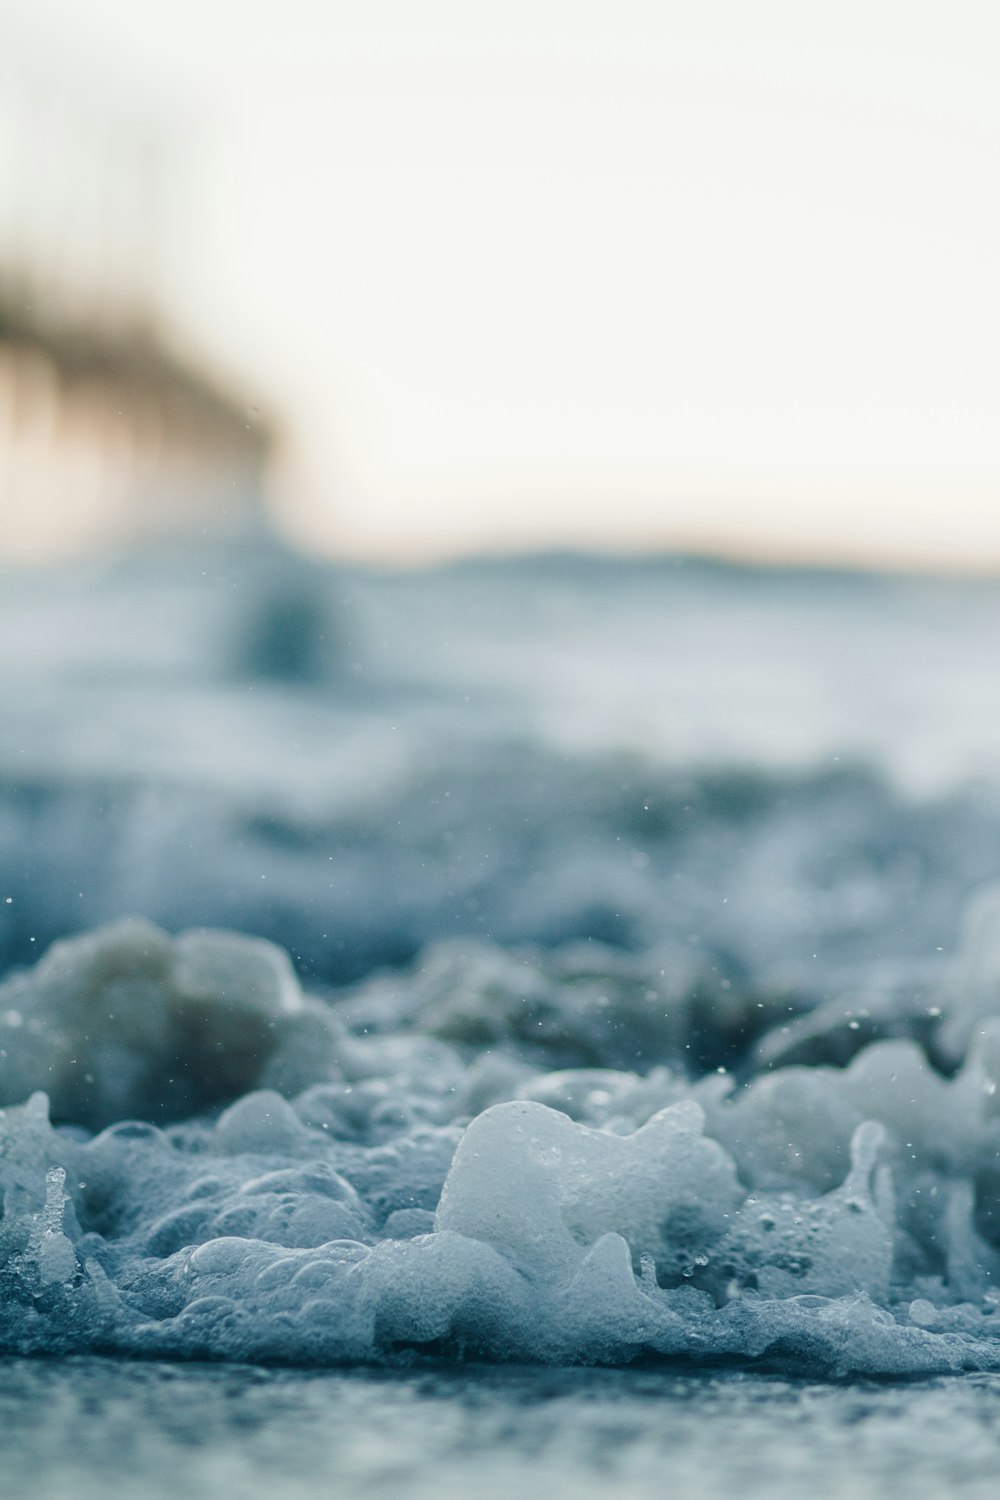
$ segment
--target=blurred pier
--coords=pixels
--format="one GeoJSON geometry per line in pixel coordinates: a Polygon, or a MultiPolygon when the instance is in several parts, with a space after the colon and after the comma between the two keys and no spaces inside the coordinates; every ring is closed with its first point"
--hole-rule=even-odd
{"type": "Polygon", "coordinates": [[[50,556],[107,540],[239,529],[261,511],[277,434],[274,421],[261,412],[259,399],[211,371],[205,360],[179,340],[159,304],[158,265],[169,139],[126,105],[108,100],[101,88],[8,45],[0,62],[0,557],[50,556]]]}

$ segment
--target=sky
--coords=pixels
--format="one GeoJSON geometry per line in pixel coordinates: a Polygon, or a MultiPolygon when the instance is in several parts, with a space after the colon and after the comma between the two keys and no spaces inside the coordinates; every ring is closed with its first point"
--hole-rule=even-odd
{"type": "Polygon", "coordinates": [[[991,0],[838,0],[838,4],[739,0],[506,0],[325,0],[87,0],[3,0],[0,16],[93,90],[153,118],[168,148],[158,219],[157,279],[169,313],[220,365],[238,371],[288,414],[296,443],[282,480],[283,517],[294,534],[328,550],[399,561],[483,548],[694,546],[771,556],[1000,568],[1000,194],[1000,8],[991,0]]]}

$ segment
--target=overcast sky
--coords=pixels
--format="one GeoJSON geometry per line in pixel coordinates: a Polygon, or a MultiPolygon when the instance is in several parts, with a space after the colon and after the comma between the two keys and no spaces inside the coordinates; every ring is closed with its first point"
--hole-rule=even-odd
{"type": "Polygon", "coordinates": [[[169,306],[211,351],[276,397],[296,423],[303,471],[292,501],[295,525],[327,546],[396,558],[493,544],[711,544],[766,552],[1000,564],[1000,89],[1000,9],[994,1],[618,0],[508,0],[500,5],[464,0],[86,0],[3,0],[5,17],[103,92],[130,94],[164,122],[174,164],[164,200],[160,274],[169,306]]]}

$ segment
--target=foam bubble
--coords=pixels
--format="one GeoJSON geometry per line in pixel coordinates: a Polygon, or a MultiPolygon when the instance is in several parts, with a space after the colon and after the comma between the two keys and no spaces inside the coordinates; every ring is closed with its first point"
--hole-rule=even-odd
{"type": "MultiPolygon", "coordinates": [[[[165,1356],[328,1363],[392,1359],[412,1350],[510,1360],[626,1362],[640,1356],[690,1360],[752,1359],[820,1374],[894,1374],[1000,1366],[1000,1106],[1000,1026],[976,989],[968,1041],[949,1077],[934,1064],[925,1039],[869,1040],[842,1067],[762,1064],[756,1074],[687,1071],[669,1048],[648,1067],[621,1068],[595,1043],[600,1066],[551,1070],[509,1016],[515,1000],[505,991],[485,1048],[468,1034],[474,1017],[488,1014],[490,986],[463,991],[464,963],[436,978],[430,1007],[424,974],[379,981],[333,1006],[303,993],[284,953],[232,933],[167,934],[135,920],[62,944],[0,990],[8,1023],[0,1121],[0,1347],[19,1352],[95,1350],[165,1356]]],[[[559,996],[555,960],[524,987],[559,996]]],[[[944,1017],[962,1015],[959,995],[944,1017]]]]}

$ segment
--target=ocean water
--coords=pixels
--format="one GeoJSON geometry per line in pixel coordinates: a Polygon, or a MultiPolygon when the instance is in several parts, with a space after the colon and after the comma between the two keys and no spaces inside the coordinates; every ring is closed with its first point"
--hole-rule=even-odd
{"type": "Polygon", "coordinates": [[[468,1492],[750,1494],[978,1494],[992,1471],[1000,1342],[1000,733],[995,665],[1000,585],[567,557],[472,563],[402,576],[318,566],[258,539],[224,550],[176,550],[1,580],[0,632],[0,1348],[12,1494],[164,1484],[176,1468],[189,1492],[468,1492]]]}
{"type": "Polygon", "coordinates": [[[65,1361],[14,1361],[1,1365],[0,1405],[5,1442],[0,1494],[13,1500],[85,1500],[109,1494],[167,1500],[181,1493],[200,1500],[231,1494],[254,1500],[313,1500],[313,1496],[420,1497],[481,1495],[485,1500],[614,1497],[618,1500],[728,1500],[813,1495],[819,1500],[932,1500],[948,1495],[988,1500],[996,1493],[1000,1391],[996,1377],[968,1376],[905,1386],[862,1383],[841,1387],[738,1372],[723,1376],[644,1370],[435,1367],[414,1371],[279,1371],[233,1366],[139,1364],[73,1357],[65,1361]]]}

